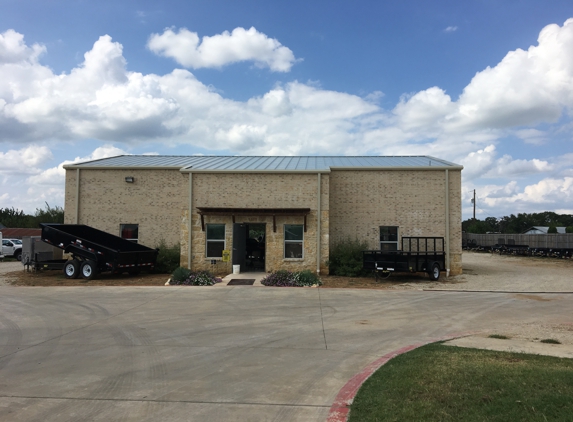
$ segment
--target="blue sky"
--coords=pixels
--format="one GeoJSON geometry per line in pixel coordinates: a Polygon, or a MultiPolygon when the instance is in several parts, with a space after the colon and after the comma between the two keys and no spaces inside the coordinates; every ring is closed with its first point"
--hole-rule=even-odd
{"type": "Polygon", "coordinates": [[[430,155],[463,164],[463,218],[471,217],[470,197],[477,190],[478,218],[547,210],[573,214],[573,19],[573,4],[569,1],[498,0],[466,1],[312,1],[55,1],[0,0],[0,207],[14,207],[30,212],[45,205],[64,205],[64,163],[121,154],[356,155],[430,155]]]}

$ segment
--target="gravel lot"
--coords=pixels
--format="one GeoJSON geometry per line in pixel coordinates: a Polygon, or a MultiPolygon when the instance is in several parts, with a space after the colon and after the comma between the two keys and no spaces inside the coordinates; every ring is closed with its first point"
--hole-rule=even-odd
{"type": "Polygon", "coordinates": [[[573,292],[573,260],[546,258],[499,255],[490,253],[464,252],[463,257],[463,275],[447,278],[441,278],[437,284],[426,280],[419,282],[407,282],[396,285],[392,288],[405,289],[431,289],[493,291],[524,292],[573,292]]]}
{"type": "Polygon", "coordinates": [[[8,280],[6,276],[6,274],[11,272],[18,271],[23,269],[23,267],[21,263],[17,261],[0,261],[0,285],[6,285],[8,280]]]}

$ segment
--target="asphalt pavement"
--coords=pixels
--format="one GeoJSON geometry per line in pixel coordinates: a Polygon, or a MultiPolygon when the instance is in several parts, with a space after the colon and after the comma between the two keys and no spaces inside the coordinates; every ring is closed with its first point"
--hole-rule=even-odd
{"type": "Polygon", "coordinates": [[[538,295],[542,300],[526,300],[511,294],[495,293],[444,292],[299,288],[273,288],[242,286],[221,288],[177,286],[153,287],[22,287],[0,286],[0,421],[324,421],[341,386],[370,363],[392,351],[408,345],[441,337],[520,324],[563,324],[573,327],[573,295],[538,295]]]}

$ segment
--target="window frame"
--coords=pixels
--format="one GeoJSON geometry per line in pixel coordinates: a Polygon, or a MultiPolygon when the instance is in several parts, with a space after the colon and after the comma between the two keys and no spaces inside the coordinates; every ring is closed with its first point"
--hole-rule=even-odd
{"type": "MultiPolygon", "coordinates": [[[[393,250],[383,249],[382,244],[386,245],[395,244],[396,246],[395,251],[399,250],[399,226],[379,226],[379,249],[382,251],[391,251],[393,250]],[[382,240],[383,233],[381,229],[395,229],[396,233],[395,232],[396,239],[394,240],[382,240]]],[[[391,235],[394,233],[388,233],[388,231],[387,231],[383,234],[387,235],[389,234],[391,235]]]]}
{"type": "Polygon", "coordinates": [[[205,229],[205,257],[208,259],[222,259],[222,251],[226,249],[226,236],[227,232],[225,223],[207,223],[205,229]],[[223,239],[209,239],[209,226],[223,226],[223,239]],[[209,256],[209,243],[222,243],[223,245],[220,256],[209,256]]]}
{"type": "Polygon", "coordinates": [[[283,259],[299,260],[304,259],[305,254],[304,241],[304,224],[284,224],[283,229],[283,259]],[[290,257],[286,256],[287,250],[287,244],[298,244],[299,242],[301,245],[301,257],[290,257]],[[301,239],[287,239],[286,232],[287,234],[287,226],[295,226],[300,227],[301,233],[301,239]]]}
{"type": "Polygon", "coordinates": [[[138,244],[139,242],[139,224],[129,223],[121,223],[120,226],[120,237],[124,239],[132,242],[138,244]],[[128,228],[128,226],[136,227],[135,228],[135,232],[137,236],[135,237],[128,238],[123,236],[123,231],[128,228]]]}

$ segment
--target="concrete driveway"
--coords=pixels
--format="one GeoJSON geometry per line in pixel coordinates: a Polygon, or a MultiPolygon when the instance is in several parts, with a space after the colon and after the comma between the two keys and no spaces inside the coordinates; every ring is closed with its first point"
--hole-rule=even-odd
{"type": "Polygon", "coordinates": [[[70,421],[74,420],[119,421],[324,421],[339,389],[354,375],[380,356],[406,345],[451,334],[523,324],[573,324],[573,295],[540,295],[536,298],[500,293],[346,290],[306,288],[271,288],[242,286],[221,288],[203,287],[84,287],[20,288],[0,285],[0,421],[70,421]]]}

